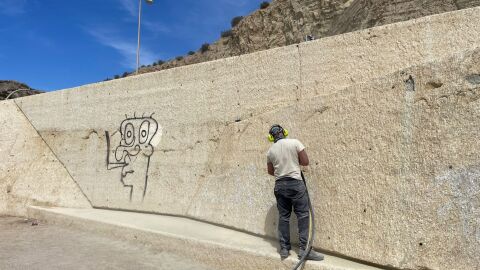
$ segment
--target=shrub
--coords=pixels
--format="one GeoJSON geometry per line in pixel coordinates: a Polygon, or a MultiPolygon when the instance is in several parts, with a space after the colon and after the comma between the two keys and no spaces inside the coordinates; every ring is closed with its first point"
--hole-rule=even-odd
{"type": "Polygon", "coordinates": [[[121,77],[118,75],[114,75],[114,79],[119,79],[121,77]]]}
{"type": "Polygon", "coordinates": [[[155,62],[151,65],[156,66],[157,66],[157,62],[155,62]]]}
{"type": "Polygon", "coordinates": [[[233,34],[232,30],[226,30],[221,32],[221,36],[222,38],[226,38],[232,36],[233,34]]]}
{"type": "Polygon", "coordinates": [[[175,59],[178,61],[182,60],[183,58],[183,56],[177,56],[175,59]]]}
{"type": "Polygon", "coordinates": [[[201,52],[204,53],[210,49],[210,45],[209,43],[206,43],[202,44],[202,45],[200,49],[201,52]]]}
{"type": "Polygon", "coordinates": [[[124,72],[122,75],[123,78],[128,76],[130,74],[128,72],[124,72]]]}
{"type": "Polygon", "coordinates": [[[159,65],[161,65],[165,63],[166,62],[162,60],[158,60],[157,63],[159,65]]]}
{"type": "Polygon", "coordinates": [[[243,16],[236,16],[238,17],[234,17],[231,21],[231,24],[232,28],[239,24],[240,22],[243,18],[243,16]]]}
{"type": "Polygon", "coordinates": [[[196,53],[194,51],[190,51],[189,50],[188,55],[192,55],[196,53]]]}
{"type": "Polygon", "coordinates": [[[268,7],[270,4],[269,2],[265,1],[260,4],[260,9],[264,9],[268,7]]]}

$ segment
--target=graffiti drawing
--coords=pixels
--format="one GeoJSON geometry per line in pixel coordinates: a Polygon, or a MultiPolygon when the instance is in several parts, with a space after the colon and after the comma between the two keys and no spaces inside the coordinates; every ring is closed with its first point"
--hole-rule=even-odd
{"type": "Polygon", "coordinates": [[[127,117],[121,122],[119,130],[120,136],[120,140],[114,151],[111,148],[111,139],[116,132],[111,137],[107,131],[105,131],[107,146],[107,155],[106,162],[108,170],[121,168],[120,180],[123,186],[130,189],[130,202],[142,202],[146,193],[148,185],[148,172],[150,164],[150,159],[154,152],[154,148],[158,143],[161,136],[156,134],[159,130],[159,126],[156,120],[151,116],[136,117],[134,113],[134,117],[127,117]]]}

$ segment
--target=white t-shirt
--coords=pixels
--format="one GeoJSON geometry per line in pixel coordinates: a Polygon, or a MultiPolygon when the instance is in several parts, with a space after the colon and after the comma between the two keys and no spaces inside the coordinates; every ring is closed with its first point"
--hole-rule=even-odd
{"type": "Polygon", "coordinates": [[[278,141],[271,146],[267,153],[267,162],[272,163],[274,167],[274,175],[276,180],[286,177],[290,177],[295,179],[302,180],[301,175],[300,165],[299,164],[298,153],[305,149],[304,145],[299,141],[295,139],[286,139],[286,138],[278,141]]]}

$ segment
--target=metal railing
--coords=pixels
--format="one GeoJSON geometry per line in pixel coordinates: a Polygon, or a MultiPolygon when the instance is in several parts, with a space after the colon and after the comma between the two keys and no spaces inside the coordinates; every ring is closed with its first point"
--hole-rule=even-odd
{"type": "Polygon", "coordinates": [[[9,96],[11,96],[15,93],[22,91],[29,91],[33,89],[18,89],[16,90],[15,90],[8,94],[6,98],[4,99],[7,100],[11,97],[9,96]]]}

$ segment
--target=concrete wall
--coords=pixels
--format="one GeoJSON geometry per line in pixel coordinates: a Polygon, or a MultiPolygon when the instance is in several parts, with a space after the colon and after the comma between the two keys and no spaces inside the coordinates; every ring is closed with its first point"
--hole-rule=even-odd
{"type": "Polygon", "coordinates": [[[91,207],[90,203],[78,186],[29,122],[13,101],[3,101],[0,106],[0,122],[1,126],[0,133],[0,215],[25,215],[27,206],[32,204],[39,205],[55,205],[69,207],[91,207]]]}
{"type": "MultiPolygon", "coordinates": [[[[307,43],[107,82],[83,86],[73,89],[18,99],[16,103],[45,142],[95,207],[135,210],[188,216],[263,235],[275,236],[276,212],[272,178],[266,174],[267,131],[271,124],[280,123],[289,129],[292,137],[300,139],[307,147],[312,163],[306,172],[316,211],[317,247],[374,263],[407,269],[477,269],[480,265],[479,196],[480,144],[478,139],[480,108],[480,62],[476,48],[480,47],[480,9],[475,8],[389,25],[307,43]]],[[[1,108],[11,105],[1,102],[1,108]]]]}

